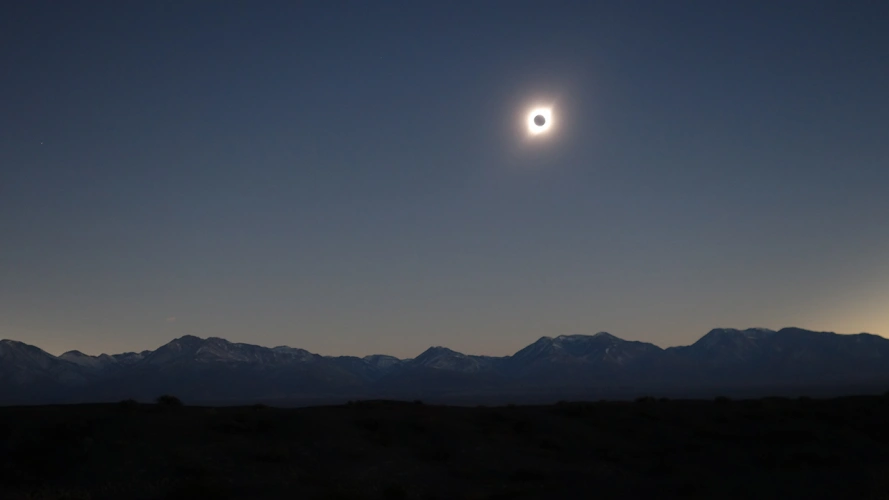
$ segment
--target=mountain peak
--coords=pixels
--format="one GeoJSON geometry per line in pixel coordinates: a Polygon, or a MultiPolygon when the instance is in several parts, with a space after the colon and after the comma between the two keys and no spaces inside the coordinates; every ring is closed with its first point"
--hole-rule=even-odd
{"type": "Polygon", "coordinates": [[[757,356],[763,344],[776,332],[763,328],[751,328],[743,330],[731,328],[716,328],[707,333],[692,345],[685,347],[673,348],[673,352],[688,352],[707,360],[707,362],[713,365],[742,363],[757,356]]]}
{"type": "Polygon", "coordinates": [[[734,328],[713,328],[707,335],[713,334],[716,335],[742,335],[750,337],[753,336],[761,336],[775,333],[775,331],[767,328],[756,327],[754,328],[749,328],[742,330],[734,328]]]}
{"type": "Polygon", "coordinates": [[[443,356],[448,356],[465,357],[466,355],[442,346],[432,346],[415,358],[415,361],[420,362],[434,358],[437,358],[443,356]]]}
{"type": "Polygon", "coordinates": [[[665,350],[646,342],[624,340],[606,332],[583,335],[544,336],[513,355],[502,357],[468,355],[442,346],[431,346],[416,358],[401,360],[387,355],[323,357],[295,347],[270,348],[211,337],[204,339],[188,334],[151,351],[93,356],[74,349],[56,357],[25,343],[8,339],[0,341],[0,394],[10,390],[38,394],[34,387],[48,387],[66,394],[67,388],[96,384],[90,392],[76,393],[83,398],[127,397],[137,390],[140,397],[174,391],[190,398],[255,398],[257,394],[308,395],[340,394],[345,387],[359,395],[403,389],[399,381],[409,381],[413,391],[474,389],[484,386],[493,389],[515,387],[515,383],[535,385],[545,390],[572,387],[656,386],[709,384],[736,385],[851,383],[889,380],[889,339],[869,334],[843,335],[788,327],[777,332],[765,328],[735,329],[717,327],[692,345],[665,350]],[[121,377],[131,377],[134,385],[118,383],[121,377]]]}
{"type": "MultiPolygon", "coordinates": [[[[805,335],[806,334],[815,333],[808,330],[796,327],[786,327],[779,330],[780,333],[785,334],[801,334],[805,335]]],[[[832,332],[818,332],[821,333],[834,333],[832,332]]]]}
{"type": "Polygon", "coordinates": [[[599,332],[591,335],[584,334],[561,335],[545,342],[560,348],[576,349],[572,346],[578,346],[596,344],[611,343],[609,344],[628,342],[616,336],[606,332],[599,332]]]}
{"type": "MultiPolygon", "coordinates": [[[[205,339],[192,335],[185,335],[178,338],[173,339],[170,343],[188,343],[203,342],[205,339]]],[[[210,338],[215,338],[214,336],[210,338]]]]}
{"type": "Polygon", "coordinates": [[[106,354],[103,354],[99,356],[91,356],[83,353],[77,350],[72,350],[66,352],[59,356],[60,359],[73,363],[79,366],[93,370],[99,370],[103,369],[109,365],[113,365],[119,363],[116,359],[106,354]]]}
{"type": "Polygon", "coordinates": [[[541,337],[537,342],[550,340],[563,341],[565,340],[570,341],[582,341],[594,339],[606,340],[623,340],[616,336],[607,332],[602,331],[594,334],[570,334],[560,335],[554,338],[550,337],[541,337]]]}
{"type": "Polygon", "coordinates": [[[411,361],[411,365],[450,371],[457,371],[466,373],[477,372],[489,367],[490,362],[482,358],[475,356],[471,356],[440,346],[433,346],[428,349],[411,361]]]}
{"type": "Polygon", "coordinates": [[[364,361],[377,368],[382,368],[384,369],[398,364],[402,362],[399,358],[392,356],[386,355],[377,354],[373,355],[369,355],[362,358],[364,361]]]}
{"type": "Polygon", "coordinates": [[[507,363],[521,370],[570,365],[577,366],[615,366],[627,364],[655,354],[662,350],[653,344],[624,340],[606,332],[599,332],[592,335],[561,335],[554,338],[544,337],[514,354],[507,363]]]}
{"type": "Polygon", "coordinates": [[[203,344],[204,346],[204,340],[192,335],[186,335],[175,339],[160,347],[145,357],[146,362],[153,365],[164,364],[177,359],[182,360],[193,357],[203,344]]]}
{"type": "Polygon", "coordinates": [[[431,346],[425,351],[423,352],[443,352],[454,353],[457,352],[449,348],[441,346],[431,346]]]}
{"type": "Polygon", "coordinates": [[[598,332],[591,336],[596,339],[602,340],[617,341],[623,341],[625,340],[618,337],[607,332],[598,332]]]}
{"type": "Polygon", "coordinates": [[[8,339],[2,339],[0,342],[1,343],[14,346],[29,346],[29,345],[19,341],[8,339]]]}
{"type": "Polygon", "coordinates": [[[18,341],[7,339],[1,340],[0,344],[4,345],[7,349],[15,352],[26,353],[30,355],[36,355],[54,357],[50,354],[35,346],[18,341]]]}

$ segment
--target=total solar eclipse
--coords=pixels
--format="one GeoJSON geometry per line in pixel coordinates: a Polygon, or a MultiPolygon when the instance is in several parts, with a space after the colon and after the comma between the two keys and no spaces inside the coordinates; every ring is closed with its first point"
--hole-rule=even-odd
{"type": "Polygon", "coordinates": [[[529,113],[527,122],[528,126],[528,130],[530,134],[535,135],[546,132],[552,126],[552,110],[549,108],[538,108],[533,110],[529,113]]]}

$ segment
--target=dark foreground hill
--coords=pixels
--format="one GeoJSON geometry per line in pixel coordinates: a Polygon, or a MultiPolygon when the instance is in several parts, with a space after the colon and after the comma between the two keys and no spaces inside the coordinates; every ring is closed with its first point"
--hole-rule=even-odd
{"type": "Polygon", "coordinates": [[[792,399],[565,403],[549,406],[484,407],[443,407],[419,403],[363,402],[341,406],[288,409],[241,407],[212,408],[125,404],[0,408],[0,499],[230,499],[437,499],[738,498],[815,499],[888,498],[889,484],[889,397],[874,396],[821,400],[792,399]]]}

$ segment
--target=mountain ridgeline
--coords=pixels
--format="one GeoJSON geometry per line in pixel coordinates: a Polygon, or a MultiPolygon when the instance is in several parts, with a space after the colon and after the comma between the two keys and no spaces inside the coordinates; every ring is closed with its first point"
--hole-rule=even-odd
{"type": "Polygon", "coordinates": [[[384,355],[327,357],[293,347],[263,347],[216,338],[180,337],[152,351],[93,356],[72,350],[57,357],[29,344],[10,340],[0,340],[0,404],[35,404],[105,402],[125,399],[150,400],[163,393],[174,394],[189,403],[223,405],[261,402],[293,406],[343,402],[350,399],[386,398],[411,399],[456,404],[550,403],[562,399],[622,399],[648,395],[660,397],[765,396],[820,396],[889,391],[889,339],[869,334],[844,335],[787,328],[777,331],[762,329],[714,329],[692,345],[664,349],[649,343],[624,340],[607,333],[544,337],[508,357],[466,355],[443,347],[432,347],[411,360],[384,355]]]}

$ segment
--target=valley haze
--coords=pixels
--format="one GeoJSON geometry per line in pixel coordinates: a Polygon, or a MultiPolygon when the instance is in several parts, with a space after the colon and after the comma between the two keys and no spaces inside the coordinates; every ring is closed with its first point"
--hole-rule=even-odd
{"type": "Polygon", "coordinates": [[[108,402],[132,398],[147,402],[162,394],[173,394],[189,404],[222,405],[261,403],[289,406],[336,404],[358,399],[416,399],[445,404],[547,404],[562,400],[628,399],[643,396],[695,398],[699,397],[830,396],[854,393],[883,393],[889,388],[889,339],[866,333],[846,335],[789,328],[779,330],[755,329],[713,329],[693,344],[663,349],[651,343],[624,340],[608,333],[543,337],[508,357],[484,356],[461,353],[435,345],[414,358],[401,359],[383,354],[364,356],[325,356],[289,346],[265,347],[210,337],[182,336],[154,350],[92,356],[73,350],[56,357],[34,346],[12,340],[0,340],[0,405],[108,402]]]}

